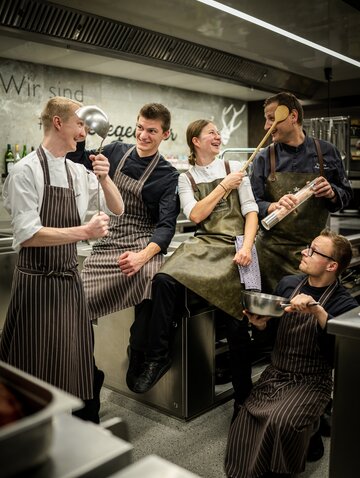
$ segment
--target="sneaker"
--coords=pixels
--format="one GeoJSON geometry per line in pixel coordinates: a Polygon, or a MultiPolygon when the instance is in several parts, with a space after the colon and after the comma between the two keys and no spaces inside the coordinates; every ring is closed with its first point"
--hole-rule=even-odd
{"type": "Polygon", "coordinates": [[[142,373],[139,377],[134,386],[133,391],[137,393],[144,393],[151,389],[159,380],[169,369],[171,365],[171,359],[165,359],[160,361],[149,361],[145,363],[145,367],[142,373]]]}
{"type": "Polygon", "coordinates": [[[324,453],[324,447],[320,431],[318,431],[312,436],[310,440],[309,445],[307,456],[307,461],[309,462],[313,462],[317,461],[323,457],[324,453]]]}
{"type": "Polygon", "coordinates": [[[128,346],[127,350],[127,354],[129,358],[129,363],[128,370],[126,376],[126,383],[128,387],[131,391],[135,391],[134,388],[135,384],[139,377],[142,373],[144,369],[145,361],[145,352],[135,350],[128,346]]]}

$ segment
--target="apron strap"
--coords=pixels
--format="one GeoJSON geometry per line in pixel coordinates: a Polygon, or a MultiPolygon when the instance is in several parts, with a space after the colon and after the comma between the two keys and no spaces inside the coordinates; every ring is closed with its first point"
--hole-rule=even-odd
{"type": "Polygon", "coordinates": [[[321,151],[320,144],[319,140],[316,138],[314,138],[315,148],[316,146],[317,155],[319,160],[320,172],[320,176],[324,176],[324,166],[323,155],[321,151]]]}
{"type": "Polygon", "coordinates": [[[230,169],[229,160],[224,160],[225,170],[226,170],[226,174],[230,174],[231,170],[230,169]]]}
{"type": "Polygon", "coordinates": [[[158,150],[156,154],[149,164],[141,178],[138,180],[141,181],[143,183],[145,183],[148,178],[155,168],[158,163],[160,158],[160,154],[158,150]]]}
{"type": "Polygon", "coordinates": [[[40,161],[41,166],[43,170],[44,176],[44,181],[45,185],[50,185],[50,177],[47,160],[46,155],[43,149],[42,145],[41,145],[37,148],[36,152],[40,161]]]}
{"type": "MultiPolygon", "coordinates": [[[[275,164],[276,156],[275,151],[275,147],[274,143],[270,143],[270,172],[269,179],[270,181],[274,181],[276,180],[275,169],[276,165],[275,164]]],[[[314,141],[317,154],[319,161],[320,171],[320,175],[324,177],[324,166],[323,155],[321,151],[319,139],[315,138],[314,137],[314,141]]]]}
{"type": "Polygon", "coordinates": [[[123,156],[119,163],[117,167],[117,171],[121,171],[122,167],[123,167],[125,162],[127,158],[135,148],[137,146],[135,145],[131,147],[130,147],[123,156]]]}
{"type": "MultiPolygon", "coordinates": [[[[138,182],[143,184],[148,178],[155,168],[158,163],[160,158],[160,154],[158,150],[153,159],[150,161],[143,174],[138,180],[138,182]]],[[[116,169],[115,173],[120,172],[123,167],[125,163],[125,162],[131,153],[136,148],[136,144],[128,149],[120,161],[116,169]]]]}
{"type": "Polygon", "coordinates": [[[275,149],[275,145],[276,144],[272,143],[270,145],[270,172],[269,179],[270,181],[274,181],[276,180],[275,169],[276,165],[275,164],[276,158],[275,149]]]}
{"type": "MultiPolygon", "coordinates": [[[[44,175],[44,184],[46,185],[50,185],[50,175],[48,167],[48,163],[46,155],[42,145],[41,145],[37,148],[36,152],[40,161],[40,163],[42,167],[44,175]]],[[[69,188],[69,189],[73,189],[73,180],[65,158],[64,162],[69,188]]]]}
{"type": "MultiPolygon", "coordinates": [[[[336,280],[328,286],[320,297],[319,302],[323,307],[325,304],[329,299],[337,287],[338,285],[338,280],[336,280]]],[[[298,285],[294,290],[289,299],[290,300],[299,293],[302,287],[308,280],[308,276],[306,276],[298,285]]]]}
{"type": "Polygon", "coordinates": [[[187,172],[185,173],[189,180],[191,184],[192,188],[194,192],[197,192],[198,189],[195,181],[193,177],[189,171],[185,171],[187,172]]]}

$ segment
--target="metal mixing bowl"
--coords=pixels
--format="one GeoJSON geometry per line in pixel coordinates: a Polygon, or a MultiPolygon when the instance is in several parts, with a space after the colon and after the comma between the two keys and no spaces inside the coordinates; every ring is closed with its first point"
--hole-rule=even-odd
{"type": "Polygon", "coordinates": [[[242,302],[245,309],[249,310],[250,313],[265,316],[280,317],[284,314],[284,310],[281,306],[282,303],[286,303],[288,300],[282,297],[258,292],[252,291],[242,291],[242,302]]]}

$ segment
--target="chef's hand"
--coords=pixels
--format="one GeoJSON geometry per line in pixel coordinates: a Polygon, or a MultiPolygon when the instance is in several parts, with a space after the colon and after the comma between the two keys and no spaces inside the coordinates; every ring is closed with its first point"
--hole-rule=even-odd
{"type": "Polygon", "coordinates": [[[284,207],[289,210],[290,210],[296,207],[298,200],[294,194],[287,194],[283,196],[276,202],[271,203],[269,207],[267,212],[270,214],[271,213],[277,209],[281,209],[279,208],[284,207]]]}
{"type": "Polygon", "coordinates": [[[228,190],[230,190],[235,189],[239,187],[245,174],[244,172],[230,172],[221,182],[221,184],[228,190]]]}
{"type": "Polygon", "coordinates": [[[108,175],[110,167],[110,164],[107,158],[102,154],[99,154],[95,155],[90,155],[89,158],[92,162],[93,170],[97,177],[100,182],[108,175]]]}
{"type": "Polygon", "coordinates": [[[321,176],[321,177],[317,178],[314,186],[313,189],[315,197],[324,197],[328,199],[332,200],[336,198],[336,194],[329,182],[328,183],[327,179],[321,176]]]}
{"type": "Polygon", "coordinates": [[[233,259],[234,262],[238,265],[242,266],[246,266],[250,265],[252,257],[251,254],[251,249],[246,248],[242,247],[239,251],[237,251],[233,259]]]}
{"type": "Polygon", "coordinates": [[[268,316],[262,316],[255,314],[251,314],[246,308],[243,312],[248,318],[250,323],[254,326],[259,330],[263,330],[267,327],[267,322],[272,318],[268,316]]]}
{"type": "Polygon", "coordinates": [[[119,256],[118,261],[119,266],[122,272],[129,277],[133,275],[140,270],[143,265],[147,262],[144,256],[143,251],[137,252],[127,251],[119,256]]]}
{"type": "Polygon", "coordinates": [[[293,312],[297,311],[302,313],[306,313],[313,314],[319,323],[322,328],[325,328],[328,317],[328,313],[325,310],[321,305],[309,305],[317,301],[311,296],[306,294],[297,294],[290,302],[291,306],[284,308],[285,312],[293,312]]]}
{"type": "Polygon", "coordinates": [[[95,239],[106,236],[108,234],[109,216],[103,212],[101,210],[98,214],[94,215],[91,219],[86,225],[87,230],[89,235],[88,239],[95,239]]]}

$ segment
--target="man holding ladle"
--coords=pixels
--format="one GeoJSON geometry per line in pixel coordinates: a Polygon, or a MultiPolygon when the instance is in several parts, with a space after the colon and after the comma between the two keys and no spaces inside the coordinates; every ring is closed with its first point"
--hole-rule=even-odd
{"type": "Polygon", "coordinates": [[[64,158],[68,152],[76,150],[77,142],[86,139],[86,128],[84,122],[75,112],[82,106],[79,102],[63,97],[54,97],[47,102],[41,116],[44,130],[44,137],[39,148],[17,163],[5,181],[3,192],[5,207],[12,216],[14,241],[13,246],[19,253],[14,275],[11,298],[0,344],[0,359],[60,388],[84,400],[86,406],[75,414],[87,420],[99,422],[98,409],[100,385],[98,377],[94,376],[93,341],[91,325],[83,285],[77,268],[78,262],[76,245],[78,241],[98,238],[108,235],[109,215],[120,216],[123,211],[123,201],[117,188],[108,175],[110,166],[108,160],[102,155],[91,156],[94,174],[64,158]],[[96,175],[100,178],[100,202],[102,211],[94,215],[87,224],[83,224],[87,211],[96,208],[98,192],[98,182],[96,175]]]}

